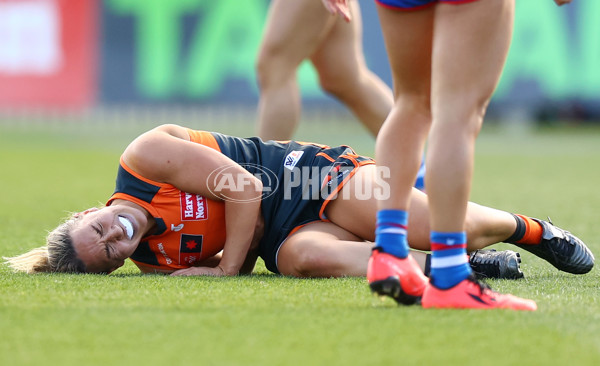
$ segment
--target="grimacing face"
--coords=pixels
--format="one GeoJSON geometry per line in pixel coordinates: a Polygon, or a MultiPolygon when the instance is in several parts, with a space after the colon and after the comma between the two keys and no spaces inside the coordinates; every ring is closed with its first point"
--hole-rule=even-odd
{"type": "Polygon", "coordinates": [[[109,273],[122,266],[127,258],[133,254],[149,225],[148,218],[140,209],[127,205],[113,205],[97,209],[90,209],[81,213],[82,217],[71,231],[73,246],[78,257],[86,266],[88,273],[109,273]]]}

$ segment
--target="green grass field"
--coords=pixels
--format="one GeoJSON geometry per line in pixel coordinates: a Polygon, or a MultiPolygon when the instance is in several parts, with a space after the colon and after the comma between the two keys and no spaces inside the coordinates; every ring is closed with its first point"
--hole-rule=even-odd
{"type": "MultiPolygon", "coordinates": [[[[533,314],[508,311],[444,311],[395,306],[394,301],[372,297],[363,278],[299,280],[271,275],[260,262],[254,276],[230,278],[177,278],[139,275],[131,262],[110,276],[82,275],[24,275],[11,273],[6,266],[0,266],[0,364],[9,365],[451,365],[600,365],[600,271],[597,267],[583,277],[562,273],[527,253],[522,253],[525,279],[517,281],[488,281],[497,290],[535,299],[540,309],[533,314]]],[[[0,255],[12,256],[43,244],[44,235],[69,213],[102,203],[112,193],[118,157],[128,141],[148,125],[58,124],[42,124],[0,125],[0,255]]],[[[472,197],[477,203],[543,218],[550,216],[555,223],[574,232],[588,244],[598,258],[600,254],[600,127],[566,127],[515,133],[494,125],[485,127],[478,143],[477,164],[472,197]]],[[[353,122],[334,122],[317,136],[314,124],[303,124],[297,138],[332,144],[351,144],[361,154],[373,155],[373,140],[353,122]]],[[[251,124],[227,124],[191,125],[200,128],[241,135],[252,135],[251,124]]],[[[505,243],[496,247],[509,248],[505,243]]]]}

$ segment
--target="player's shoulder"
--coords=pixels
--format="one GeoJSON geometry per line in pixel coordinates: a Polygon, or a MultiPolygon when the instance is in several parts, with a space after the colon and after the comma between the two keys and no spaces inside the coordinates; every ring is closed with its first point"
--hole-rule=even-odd
{"type": "Polygon", "coordinates": [[[189,137],[185,128],[175,125],[161,125],[140,135],[128,145],[121,157],[123,162],[132,169],[145,176],[159,181],[165,171],[176,160],[179,144],[184,143],[184,140],[189,141],[189,137]]]}
{"type": "Polygon", "coordinates": [[[165,124],[158,126],[149,131],[150,133],[155,134],[160,134],[167,135],[175,137],[186,140],[189,140],[189,129],[185,127],[179,125],[173,124],[165,124]]]}
{"type": "Polygon", "coordinates": [[[182,126],[171,124],[165,124],[154,128],[140,135],[129,144],[124,153],[124,155],[144,157],[143,156],[153,155],[162,148],[168,148],[173,144],[177,144],[178,139],[183,140],[189,140],[188,130],[182,126]]]}

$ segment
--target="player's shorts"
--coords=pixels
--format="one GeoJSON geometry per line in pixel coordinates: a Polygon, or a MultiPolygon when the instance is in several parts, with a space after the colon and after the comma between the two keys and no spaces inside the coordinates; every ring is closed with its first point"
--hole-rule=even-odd
{"type": "Polygon", "coordinates": [[[263,192],[261,210],[264,220],[264,234],[259,246],[259,254],[264,261],[267,269],[275,273],[279,273],[277,266],[277,255],[280,247],[287,237],[296,229],[313,221],[326,220],[324,213],[326,206],[355,173],[360,166],[374,164],[373,159],[357,155],[349,146],[330,147],[323,145],[291,141],[287,142],[263,141],[258,138],[243,139],[213,133],[219,145],[221,152],[244,167],[251,173],[260,178],[263,184],[263,192]]]}
{"type": "Polygon", "coordinates": [[[393,10],[404,11],[412,11],[421,9],[432,6],[439,2],[443,3],[454,4],[460,4],[473,2],[478,0],[375,0],[378,4],[382,6],[393,10]]]}

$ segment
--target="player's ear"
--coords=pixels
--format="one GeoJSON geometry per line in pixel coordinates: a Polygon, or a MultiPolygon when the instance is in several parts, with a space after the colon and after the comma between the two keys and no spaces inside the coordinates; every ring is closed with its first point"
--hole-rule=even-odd
{"type": "Polygon", "coordinates": [[[95,207],[93,207],[81,212],[74,213],[72,217],[75,218],[79,218],[83,216],[92,212],[94,212],[99,210],[99,208],[95,207]]]}

